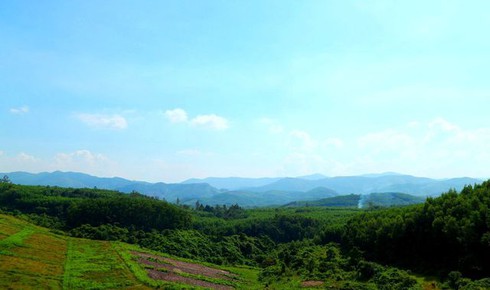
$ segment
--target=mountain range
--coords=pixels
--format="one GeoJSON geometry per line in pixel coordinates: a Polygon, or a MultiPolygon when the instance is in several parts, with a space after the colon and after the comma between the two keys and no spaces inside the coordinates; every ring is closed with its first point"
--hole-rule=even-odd
{"type": "Polygon", "coordinates": [[[452,188],[459,190],[466,185],[471,185],[482,182],[482,180],[468,177],[445,179],[434,179],[394,173],[372,174],[357,176],[328,177],[318,174],[298,177],[272,178],[243,178],[239,177],[221,178],[213,177],[202,179],[190,179],[180,183],[153,183],[141,181],[135,181],[117,177],[108,178],[98,177],[82,173],[56,171],[51,173],[45,172],[36,174],[23,172],[0,173],[0,177],[6,174],[13,183],[28,185],[44,185],[79,188],[94,188],[116,190],[128,193],[135,191],[169,201],[192,205],[197,202],[210,205],[221,204],[231,205],[236,204],[247,207],[282,205],[300,201],[318,201],[327,198],[352,194],[362,196],[374,193],[378,194],[391,193],[407,194],[419,197],[436,196],[452,188]]]}

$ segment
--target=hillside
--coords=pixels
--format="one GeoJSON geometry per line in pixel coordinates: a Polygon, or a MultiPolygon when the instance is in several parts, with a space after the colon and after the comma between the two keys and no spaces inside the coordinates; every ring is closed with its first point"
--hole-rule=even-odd
{"type": "MultiPolygon", "coordinates": [[[[337,207],[293,207],[245,209],[236,205],[230,206],[221,205],[212,207],[196,203],[195,207],[173,205],[163,201],[134,193],[129,195],[107,190],[14,185],[3,179],[0,183],[0,210],[50,228],[52,232],[44,229],[42,233],[54,239],[43,237],[36,245],[38,227],[16,219],[2,216],[4,220],[0,233],[0,252],[2,256],[3,278],[18,282],[26,275],[34,278],[42,276],[41,284],[52,283],[55,289],[67,283],[72,288],[92,288],[91,272],[86,274],[84,261],[92,261],[91,267],[98,267],[98,259],[114,260],[111,265],[101,264],[100,271],[116,270],[126,271],[113,265],[125,263],[135,278],[153,287],[154,280],[164,279],[202,286],[208,282],[226,287],[247,288],[296,289],[302,286],[322,285],[336,289],[416,289],[424,284],[427,289],[435,289],[435,282],[425,283],[421,277],[428,275],[439,277],[446,288],[471,289],[485,289],[490,285],[488,261],[490,183],[465,187],[460,193],[450,191],[437,198],[428,198],[424,204],[404,207],[358,209],[337,207]],[[41,261],[52,256],[55,261],[50,264],[41,261]],[[114,250],[120,258],[119,262],[111,257],[114,250]],[[51,245],[62,255],[51,254],[51,245]],[[175,256],[191,260],[185,262],[175,256]],[[204,274],[196,276],[196,269],[204,274]],[[95,242],[84,239],[105,240],[95,242]],[[244,265],[250,268],[237,268],[244,265]],[[141,275],[141,266],[145,275],[141,275]]],[[[98,278],[109,277],[100,288],[120,288],[120,280],[102,272],[93,274],[98,278]]],[[[364,196],[388,202],[395,198],[409,200],[406,195],[381,193],[364,196]]],[[[360,201],[360,196],[352,195],[343,198],[352,203],[360,201]]],[[[129,282],[129,287],[140,285],[129,282]]]]}
{"type": "Polygon", "coordinates": [[[75,238],[60,235],[49,230],[8,215],[0,214],[0,289],[115,289],[121,288],[140,289],[153,289],[158,287],[168,289],[208,288],[213,289],[248,289],[261,288],[257,283],[248,279],[257,275],[257,270],[241,268],[224,268],[180,259],[119,242],[99,241],[75,238]]]}
{"type": "Polygon", "coordinates": [[[294,201],[283,206],[286,207],[302,207],[306,206],[306,207],[310,206],[327,207],[358,207],[359,201],[361,196],[352,194],[350,195],[345,195],[316,200],[308,201],[294,201]]]}
{"type": "Polygon", "coordinates": [[[103,178],[75,172],[58,172],[33,174],[24,172],[0,173],[0,176],[7,175],[13,183],[25,185],[43,185],[79,188],[94,188],[115,190],[127,193],[136,192],[166,200],[173,203],[179,202],[183,204],[193,205],[197,202],[207,205],[225,204],[230,205],[237,204],[247,207],[258,207],[287,204],[296,201],[309,201],[332,197],[338,195],[358,194],[365,195],[375,192],[398,192],[422,197],[437,196],[450,189],[461,190],[464,186],[482,182],[481,180],[470,178],[458,178],[439,180],[393,173],[373,174],[358,176],[327,177],[317,174],[293,178],[240,178],[236,177],[222,178],[191,179],[180,183],[152,183],[140,181],[133,181],[117,177],[111,178],[103,178]]]}
{"type": "Polygon", "coordinates": [[[319,206],[322,207],[348,207],[367,208],[375,206],[384,207],[409,205],[422,203],[426,200],[424,198],[401,193],[386,192],[384,193],[373,193],[365,195],[344,195],[321,199],[306,201],[306,200],[291,202],[283,206],[287,207],[319,206]]]}
{"type": "Polygon", "coordinates": [[[209,177],[202,179],[197,179],[193,178],[182,182],[182,184],[206,183],[216,188],[221,189],[226,189],[232,191],[234,191],[250,187],[258,187],[266,185],[272,183],[281,179],[282,178],[253,178],[231,177],[209,177]]]}
{"type": "Polygon", "coordinates": [[[220,193],[210,197],[199,198],[194,200],[190,200],[183,202],[184,204],[193,205],[198,201],[203,204],[212,205],[220,204],[221,205],[229,205],[238,204],[244,207],[254,207],[277,206],[294,201],[300,198],[307,201],[314,200],[325,197],[329,197],[338,195],[335,191],[321,187],[306,192],[273,190],[265,192],[241,191],[231,191],[220,193]]]}
{"type": "Polygon", "coordinates": [[[206,183],[186,184],[169,184],[161,182],[157,183],[152,183],[140,181],[133,181],[117,177],[109,178],[104,178],[76,172],[66,172],[56,171],[51,173],[46,172],[35,174],[23,172],[0,173],[0,176],[7,175],[13,183],[24,185],[33,185],[54,186],[74,188],[95,188],[120,191],[126,193],[130,193],[134,191],[147,195],[164,199],[170,202],[176,202],[177,198],[182,201],[190,199],[211,197],[220,191],[206,183]]]}

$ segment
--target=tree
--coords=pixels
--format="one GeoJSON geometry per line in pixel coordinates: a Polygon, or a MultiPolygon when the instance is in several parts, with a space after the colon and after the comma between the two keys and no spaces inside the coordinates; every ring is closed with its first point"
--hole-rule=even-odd
{"type": "Polygon", "coordinates": [[[1,183],[5,183],[10,184],[12,183],[8,176],[7,175],[3,175],[5,176],[0,180],[1,183]]]}

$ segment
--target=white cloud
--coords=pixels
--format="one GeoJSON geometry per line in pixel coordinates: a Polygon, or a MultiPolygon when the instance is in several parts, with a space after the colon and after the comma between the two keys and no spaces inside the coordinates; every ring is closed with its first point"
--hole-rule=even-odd
{"type": "Polygon", "coordinates": [[[229,123],[227,119],[223,117],[213,114],[208,114],[198,115],[190,120],[187,113],[185,110],[178,108],[174,109],[165,111],[164,116],[172,123],[185,123],[191,126],[196,127],[206,128],[214,130],[224,130],[229,128],[229,123]]]}
{"type": "Polygon", "coordinates": [[[22,152],[18,154],[16,158],[18,161],[25,162],[36,162],[39,160],[32,155],[27,154],[27,153],[22,152]]]}
{"type": "Polygon", "coordinates": [[[307,132],[299,130],[292,130],[289,135],[292,137],[291,144],[293,148],[293,149],[300,150],[310,151],[317,148],[318,142],[311,137],[307,132]]]}
{"type": "Polygon", "coordinates": [[[452,123],[442,118],[437,118],[427,122],[410,122],[404,127],[366,134],[358,138],[358,158],[350,163],[351,168],[371,168],[378,172],[385,171],[397,171],[421,176],[440,177],[467,176],[480,177],[488,175],[487,165],[490,161],[490,156],[487,152],[490,141],[490,128],[481,128],[467,129],[452,123]]]}
{"type": "Polygon", "coordinates": [[[177,108],[176,109],[170,110],[165,111],[164,116],[172,123],[179,123],[186,122],[188,121],[188,117],[186,111],[182,110],[184,109],[177,108]]]}
{"type": "Polygon", "coordinates": [[[86,149],[80,149],[72,152],[59,152],[54,157],[47,159],[43,162],[45,167],[50,171],[56,170],[67,171],[82,172],[99,176],[120,176],[121,170],[121,166],[103,154],[90,151],[86,149]]]}
{"type": "Polygon", "coordinates": [[[91,174],[98,176],[120,176],[123,171],[120,165],[112,161],[104,155],[99,153],[95,153],[84,149],[71,152],[61,152],[51,156],[35,156],[25,152],[21,152],[17,154],[9,155],[8,153],[0,154],[0,172],[4,172],[25,171],[34,173],[39,172],[49,172],[58,170],[80,172],[91,174]]]}
{"type": "Polygon", "coordinates": [[[398,150],[413,146],[415,142],[413,138],[406,133],[391,129],[390,129],[379,132],[370,133],[360,137],[358,140],[358,143],[361,148],[370,148],[375,149],[376,152],[380,152],[388,150],[398,150]]]}
{"type": "Polygon", "coordinates": [[[211,115],[199,115],[194,118],[190,121],[190,124],[197,127],[203,127],[215,130],[224,130],[228,128],[229,128],[228,120],[222,117],[218,116],[214,114],[209,114],[211,115]]]}
{"type": "Polygon", "coordinates": [[[21,152],[15,155],[10,155],[4,152],[0,152],[0,171],[4,172],[15,171],[38,171],[42,165],[42,160],[30,154],[23,152],[21,152]]]}
{"type": "Polygon", "coordinates": [[[322,172],[325,172],[326,166],[328,162],[321,156],[317,154],[309,154],[294,152],[284,157],[281,167],[278,172],[282,175],[291,176],[297,176],[310,174],[322,172]]]}
{"type": "Polygon", "coordinates": [[[260,120],[259,118],[259,123],[265,126],[270,133],[275,134],[279,134],[283,132],[284,132],[284,127],[281,125],[276,121],[272,119],[266,118],[261,118],[260,120]]]}
{"type": "Polygon", "coordinates": [[[9,112],[13,114],[17,114],[19,115],[28,113],[30,110],[28,106],[21,106],[23,107],[16,108],[12,108],[8,111],[11,111],[9,112]]]}
{"type": "Polygon", "coordinates": [[[327,139],[323,141],[323,145],[328,147],[331,146],[335,147],[336,148],[340,148],[344,146],[344,142],[339,138],[327,138],[327,139]]]}
{"type": "Polygon", "coordinates": [[[211,152],[203,151],[196,149],[186,149],[176,152],[176,154],[181,156],[188,157],[196,158],[199,157],[207,157],[214,156],[215,154],[211,152]]]}
{"type": "Polygon", "coordinates": [[[69,153],[59,153],[55,156],[55,160],[58,165],[64,167],[71,166],[75,164],[84,164],[94,166],[99,162],[103,162],[108,160],[108,158],[101,154],[92,153],[88,150],[79,150],[69,153]]]}
{"type": "Polygon", "coordinates": [[[125,118],[120,115],[116,114],[111,115],[97,114],[78,114],[77,117],[79,120],[88,125],[95,128],[116,129],[123,129],[127,128],[127,122],[125,118]]]}
{"type": "Polygon", "coordinates": [[[437,130],[441,130],[446,132],[455,131],[459,131],[459,127],[453,124],[442,118],[437,118],[427,124],[431,130],[432,129],[437,130]]]}

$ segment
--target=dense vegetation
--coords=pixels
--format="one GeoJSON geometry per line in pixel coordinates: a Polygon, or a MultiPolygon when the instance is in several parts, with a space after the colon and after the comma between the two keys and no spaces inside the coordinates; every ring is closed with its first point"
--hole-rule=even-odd
{"type": "Polygon", "coordinates": [[[293,277],[299,277],[303,280],[320,280],[339,289],[408,289],[422,285],[411,273],[399,268],[438,277],[445,282],[445,287],[460,289],[484,289],[490,285],[490,264],[490,182],[464,188],[460,193],[450,191],[438,198],[428,198],[424,204],[400,208],[371,209],[367,210],[311,207],[255,209],[245,210],[239,206],[206,206],[196,203],[195,207],[174,205],[136,193],[128,194],[96,189],[69,189],[65,188],[15,185],[5,180],[0,185],[0,208],[5,212],[27,216],[30,220],[42,225],[69,232],[73,236],[104,240],[115,240],[138,244],[147,248],[179,256],[219,264],[239,264],[262,268],[260,278],[263,283],[287,282],[293,277]],[[468,278],[479,280],[472,283],[468,278]]]}
{"type": "Polygon", "coordinates": [[[490,277],[490,182],[488,181],[480,185],[465,187],[460,194],[452,190],[438,198],[430,198],[421,206],[394,209],[364,213],[351,219],[346,225],[343,237],[343,241],[350,247],[357,247],[363,251],[367,259],[374,259],[385,263],[403,265],[411,268],[430,273],[439,272],[446,273],[452,270],[457,270],[468,276],[476,278],[485,277],[490,277]]]}
{"type": "Polygon", "coordinates": [[[24,213],[38,215],[58,224],[57,226],[65,229],[77,227],[85,224],[96,226],[107,224],[146,230],[178,229],[190,227],[191,219],[189,212],[168,203],[136,193],[126,194],[111,191],[96,189],[69,189],[56,187],[30,186],[15,185],[8,182],[1,182],[0,187],[0,204],[6,211],[20,211],[24,213]]]}

